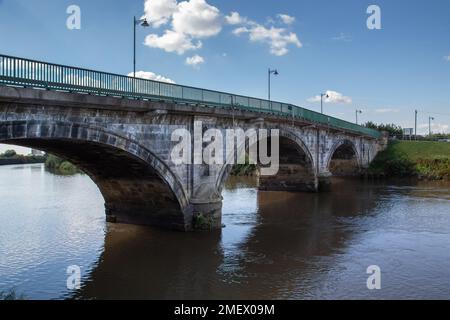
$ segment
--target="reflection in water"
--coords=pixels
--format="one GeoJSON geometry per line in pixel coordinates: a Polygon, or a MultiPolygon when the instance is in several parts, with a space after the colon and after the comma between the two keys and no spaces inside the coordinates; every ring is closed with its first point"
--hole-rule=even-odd
{"type": "Polygon", "coordinates": [[[46,172],[42,164],[36,165],[12,166],[0,166],[0,292],[14,289],[19,295],[24,294],[26,298],[35,298],[50,299],[60,297],[66,293],[66,270],[69,265],[79,265],[86,276],[91,268],[95,267],[103,248],[105,224],[103,210],[103,201],[95,185],[85,176],[79,175],[71,177],[54,176],[46,172]]]}
{"type": "Polygon", "coordinates": [[[227,228],[213,233],[178,233],[146,227],[104,223],[102,199],[92,182],[85,175],[66,178],[49,175],[39,166],[0,167],[0,291],[13,288],[31,298],[62,298],[73,297],[83,299],[125,298],[158,299],[238,299],[397,298],[449,298],[450,291],[450,192],[448,183],[366,183],[356,180],[335,180],[332,192],[323,194],[258,192],[252,178],[231,178],[224,192],[223,221],[227,228]],[[65,287],[66,279],[65,268],[72,264],[82,265],[84,277],[81,290],[72,294],[65,287]],[[381,291],[370,291],[366,289],[367,266],[380,265],[383,274],[381,291]]]}

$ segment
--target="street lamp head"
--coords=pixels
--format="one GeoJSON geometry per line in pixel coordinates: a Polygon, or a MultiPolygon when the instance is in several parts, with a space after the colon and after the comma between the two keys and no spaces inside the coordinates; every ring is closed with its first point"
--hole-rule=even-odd
{"type": "Polygon", "coordinates": [[[280,74],[279,73],[277,69],[275,69],[273,70],[269,68],[269,74],[272,74],[276,76],[280,74]]]}
{"type": "Polygon", "coordinates": [[[143,19],[141,23],[141,26],[144,27],[150,27],[150,25],[147,20],[148,19],[143,19]]]}

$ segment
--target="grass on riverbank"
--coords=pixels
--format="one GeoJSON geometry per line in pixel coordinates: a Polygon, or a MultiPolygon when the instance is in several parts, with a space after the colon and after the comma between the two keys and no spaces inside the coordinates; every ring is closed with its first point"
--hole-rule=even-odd
{"type": "Polygon", "coordinates": [[[373,162],[369,170],[370,173],[381,174],[389,176],[398,176],[402,177],[411,176],[417,176],[421,178],[432,179],[450,179],[450,143],[442,142],[410,141],[396,141],[390,143],[387,149],[379,154],[373,162]]]}

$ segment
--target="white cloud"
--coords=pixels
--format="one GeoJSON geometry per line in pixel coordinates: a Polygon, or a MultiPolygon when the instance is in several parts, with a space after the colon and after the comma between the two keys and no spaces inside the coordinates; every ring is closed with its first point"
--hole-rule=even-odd
{"type": "Polygon", "coordinates": [[[376,109],[375,112],[378,113],[397,113],[401,110],[398,109],[390,108],[383,108],[379,109],[376,109]]]}
{"type": "Polygon", "coordinates": [[[174,31],[197,38],[205,38],[217,35],[222,29],[219,9],[206,3],[205,0],[191,0],[189,1],[184,1],[178,4],[178,9],[173,15],[173,21],[172,23],[174,31]]]}
{"type": "Polygon", "coordinates": [[[238,28],[237,28],[233,30],[233,34],[237,36],[241,35],[243,33],[247,33],[251,31],[246,27],[240,27],[238,28]]]}
{"type": "MultiPolygon", "coordinates": [[[[141,71],[137,71],[136,74],[136,78],[139,78],[148,80],[152,80],[162,82],[170,83],[174,84],[176,83],[172,80],[163,76],[155,74],[156,73],[151,72],[141,71]]],[[[133,77],[133,73],[129,73],[128,75],[129,77],[133,77]]]]}
{"type": "Polygon", "coordinates": [[[352,41],[352,37],[349,35],[342,32],[337,36],[333,37],[332,40],[337,41],[350,42],[352,41]]]}
{"type": "MultiPolygon", "coordinates": [[[[325,103],[346,104],[351,104],[352,102],[352,98],[344,95],[338,92],[330,90],[326,91],[326,93],[328,95],[328,99],[327,97],[323,97],[323,102],[325,103]]],[[[308,99],[308,102],[314,103],[322,101],[321,100],[321,96],[319,95],[308,99]]]]}
{"type": "Polygon", "coordinates": [[[148,35],[145,40],[145,45],[149,46],[149,47],[162,49],[168,52],[175,52],[181,55],[190,50],[196,50],[202,47],[202,41],[193,42],[193,39],[181,33],[178,33],[172,30],[166,30],[164,34],[160,36],[153,34],[148,35]]]}
{"type": "Polygon", "coordinates": [[[146,0],[144,4],[144,12],[145,12],[144,16],[150,24],[157,28],[169,22],[173,14],[177,9],[177,0],[146,0]]]}
{"type": "Polygon", "coordinates": [[[194,56],[186,58],[186,64],[195,67],[197,67],[205,62],[204,58],[198,55],[194,55],[194,56]]]}
{"type": "Polygon", "coordinates": [[[268,28],[262,25],[253,22],[249,23],[248,27],[242,27],[236,28],[233,32],[233,34],[238,35],[248,33],[250,41],[255,42],[260,42],[269,44],[271,53],[276,56],[281,56],[286,55],[289,51],[288,46],[293,45],[301,49],[302,45],[298,38],[296,34],[292,32],[288,32],[286,29],[273,27],[268,28]]]}
{"type": "Polygon", "coordinates": [[[230,15],[226,16],[225,19],[228,24],[232,25],[236,25],[243,24],[247,22],[247,20],[246,18],[241,16],[238,12],[231,12],[230,15]]]}
{"type": "MultiPolygon", "coordinates": [[[[248,34],[249,40],[252,42],[257,42],[269,44],[271,54],[278,56],[286,55],[289,51],[288,47],[292,45],[301,48],[302,44],[294,32],[290,32],[286,29],[273,26],[276,22],[271,18],[267,21],[272,26],[266,26],[250,20],[245,17],[243,17],[236,12],[232,12],[226,19],[229,24],[239,26],[233,30],[233,34],[237,36],[248,34]]],[[[284,14],[279,14],[278,17],[286,24],[292,24],[295,20],[295,18],[284,14]]]]}
{"type": "MultiPolygon", "coordinates": [[[[170,25],[160,34],[151,34],[146,37],[144,44],[152,48],[158,48],[170,52],[175,52],[181,55],[188,51],[201,49],[202,45],[201,39],[217,36],[221,31],[224,23],[238,27],[233,32],[234,35],[248,34],[250,41],[255,42],[267,43],[270,47],[270,51],[273,55],[282,56],[289,52],[288,46],[303,47],[296,34],[283,28],[275,27],[273,20],[268,27],[249,20],[245,17],[241,16],[238,12],[232,12],[227,16],[223,17],[217,7],[208,4],[206,0],[188,0],[180,2],[176,0],[145,0],[144,9],[146,17],[153,27],[158,28],[164,25],[170,25]]],[[[292,24],[295,20],[295,18],[286,14],[279,14],[277,17],[286,25],[292,24]]]]}
{"type": "Polygon", "coordinates": [[[290,16],[286,14],[279,14],[278,16],[284,24],[290,25],[294,23],[296,19],[295,17],[290,16]]]}
{"type": "Polygon", "coordinates": [[[146,0],[144,6],[147,19],[151,22],[154,27],[158,27],[171,22],[171,28],[164,30],[163,35],[151,34],[146,37],[145,44],[150,47],[162,49],[168,52],[175,52],[181,55],[187,51],[201,49],[202,43],[199,39],[211,37],[220,33],[222,26],[219,9],[210,5],[204,0],[192,0],[184,1],[179,3],[175,0],[146,0]],[[152,7],[156,8],[155,12],[151,11],[152,7]]]}
{"type": "Polygon", "coordinates": [[[450,55],[447,56],[443,58],[445,59],[445,60],[450,62],[450,55]]]}

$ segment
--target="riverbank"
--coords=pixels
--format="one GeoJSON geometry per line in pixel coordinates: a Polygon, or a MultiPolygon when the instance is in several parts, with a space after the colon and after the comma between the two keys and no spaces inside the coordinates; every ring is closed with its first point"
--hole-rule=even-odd
{"type": "Polygon", "coordinates": [[[44,157],[46,156],[23,155],[19,155],[14,152],[15,153],[7,154],[9,153],[0,154],[0,166],[5,165],[16,165],[29,164],[44,163],[46,158],[44,157]]]}
{"type": "Polygon", "coordinates": [[[404,177],[416,177],[420,179],[437,180],[450,180],[450,143],[444,142],[410,141],[395,141],[390,143],[387,149],[379,154],[372,163],[368,171],[369,176],[404,177]]]}

